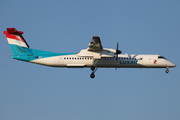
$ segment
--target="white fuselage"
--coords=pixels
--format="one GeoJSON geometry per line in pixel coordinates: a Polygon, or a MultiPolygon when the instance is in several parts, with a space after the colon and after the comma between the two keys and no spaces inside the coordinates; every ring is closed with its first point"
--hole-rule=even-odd
{"type": "Polygon", "coordinates": [[[98,67],[103,67],[107,68],[111,67],[120,68],[162,68],[171,67],[175,67],[175,64],[174,64],[168,60],[163,58],[159,58],[157,57],[161,55],[134,55],[122,54],[117,57],[119,58],[113,57],[103,57],[100,59],[95,59],[92,57],[81,57],[77,55],[72,55],[58,56],[50,57],[39,59],[33,60],[29,62],[45,65],[55,67],[73,67],[77,68],[82,67],[89,67],[93,66],[98,67]]]}

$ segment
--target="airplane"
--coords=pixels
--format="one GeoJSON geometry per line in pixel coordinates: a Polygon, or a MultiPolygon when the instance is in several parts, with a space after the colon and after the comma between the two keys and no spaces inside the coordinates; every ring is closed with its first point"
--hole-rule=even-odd
{"type": "Polygon", "coordinates": [[[174,67],[176,67],[176,65],[164,57],[160,55],[156,55],[134,54],[120,54],[122,53],[118,48],[119,45],[117,41],[117,48],[115,49],[103,48],[101,42],[100,37],[96,36],[93,36],[92,40],[89,44],[88,48],[82,50],[78,53],[57,53],[44,51],[35,49],[31,49],[30,47],[25,40],[22,35],[23,33],[22,31],[18,31],[14,28],[7,28],[7,31],[2,32],[6,35],[6,36],[11,49],[13,54],[11,58],[18,60],[29,62],[42,65],[54,67],[58,67],[77,68],[82,68],[86,67],[91,69],[93,71],[90,75],[91,79],[95,77],[95,72],[96,72],[98,68],[151,68],[166,68],[165,72],[167,73],[169,72],[169,68],[174,67]]]}

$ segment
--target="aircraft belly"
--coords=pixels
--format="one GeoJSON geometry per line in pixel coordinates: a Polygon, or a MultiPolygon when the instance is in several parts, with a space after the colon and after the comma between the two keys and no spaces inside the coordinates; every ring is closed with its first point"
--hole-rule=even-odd
{"type": "Polygon", "coordinates": [[[30,62],[43,65],[49,66],[56,67],[60,66],[59,61],[60,61],[59,56],[54,56],[56,57],[51,57],[38,59],[30,61],[30,62]]]}

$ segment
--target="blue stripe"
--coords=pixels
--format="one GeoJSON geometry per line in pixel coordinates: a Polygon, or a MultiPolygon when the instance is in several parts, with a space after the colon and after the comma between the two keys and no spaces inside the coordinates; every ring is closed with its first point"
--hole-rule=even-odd
{"type": "Polygon", "coordinates": [[[18,46],[18,45],[9,44],[12,51],[13,55],[20,55],[18,54],[25,55],[32,55],[33,54],[30,48],[18,46]]]}
{"type": "Polygon", "coordinates": [[[30,61],[38,59],[46,58],[50,57],[59,56],[70,55],[74,55],[77,53],[58,53],[54,54],[50,54],[48,55],[42,54],[34,55],[28,56],[30,55],[20,55],[14,56],[16,55],[10,56],[14,59],[15,59],[29,62],[30,61]]]}
{"type": "Polygon", "coordinates": [[[26,61],[28,62],[33,60],[45,58],[50,57],[57,56],[70,55],[74,55],[77,53],[57,53],[45,51],[33,49],[28,48],[15,45],[10,44],[11,49],[13,53],[13,57],[12,55],[11,57],[18,60],[26,61]]]}

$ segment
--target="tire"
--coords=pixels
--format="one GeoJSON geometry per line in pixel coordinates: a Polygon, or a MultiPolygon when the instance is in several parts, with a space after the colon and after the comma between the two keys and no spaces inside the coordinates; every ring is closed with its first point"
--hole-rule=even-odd
{"type": "Polygon", "coordinates": [[[90,77],[93,79],[95,76],[95,74],[93,73],[91,73],[90,77]]]}
{"type": "Polygon", "coordinates": [[[91,66],[91,70],[94,71],[95,70],[95,66],[91,66]]]}

